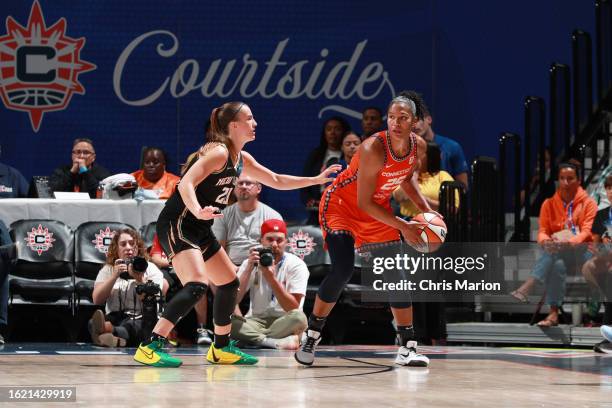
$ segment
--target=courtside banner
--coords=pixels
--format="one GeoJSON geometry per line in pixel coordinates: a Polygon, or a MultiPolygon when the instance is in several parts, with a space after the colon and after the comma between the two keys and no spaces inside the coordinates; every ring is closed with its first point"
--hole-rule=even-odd
{"type": "MultiPolygon", "coordinates": [[[[478,301],[522,303],[526,298],[512,296],[512,292],[519,288],[523,282],[532,276],[537,280],[531,295],[542,295],[544,291],[564,293],[568,283],[581,285],[580,290],[588,292],[588,286],[581,273],[582,266],[592,255],[593,248],[585,244],[571,246],[567,244],[544,250],[540,245],[533,243],[446,243],[438,251],[431,253],[422,253],[405,244],[382,245],[364,250],[359,258],[361,282],[348,285],[345,294],[363,302],[473,302],[478,301]]],[[[602,246],[599,254],[609,250],[602,246]]]]}
{"type": "MultiPolygon", "coordinates": [[[[19,169],[26,177],[50,175],[56,167],[69,161],[72,140],[85,137],[93,139],[97,162],[112,173],[131,173],[140,167],[142,146],[163,147],[169,159],[168,170],[176,174],[187,156],[204,143],[204,129],[212,109],[228,101],[246,101],[258,122],[256,139],[244,146],[259,162],[280,173],[301,175],[309,152],[319,144],[324,120],[336,115],[346,119],[357,133],[361,133],[361,111],[368,106],[378,107],[386,114],[388,102],[404,88],[422,92],[434,116],[435,131],[461,143],[468,161],[476,155],[493,155],[498,151],[496,134],[505,129],[519,127],[525,95],[548,95],[549,85],[543,78],[552,61],[572,59],[567,37],[576,26],[592,33],[593,3],[579,0],[559,1],[470,2],[419,0],[286,2],[281,0],[237,1],[91,0],[1,0],[0,5],[0,160],[19,169]],[[521,21],[525,24],[506,25],[498,22],[521,21]]],[[[308,218],[298,191],[264,190],[262,200],[292,221],[308,218]]]]}

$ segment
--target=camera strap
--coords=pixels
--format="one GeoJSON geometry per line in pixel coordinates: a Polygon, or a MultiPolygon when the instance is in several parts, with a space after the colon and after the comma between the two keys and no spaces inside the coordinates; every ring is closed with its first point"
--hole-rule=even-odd
{"type": "MultiPolygon", "coordinates": [[[[286,256],[287,255],[283,254],[282,258],[276,266],[276,274],[275,278],[277,278],[279,274],[280,269],[282,266],[286,258],[286,256]]],[[[271,288],[271,297],[270,301],[272,302],[275,300],[275,296],[273,291],[271,288]]]]}

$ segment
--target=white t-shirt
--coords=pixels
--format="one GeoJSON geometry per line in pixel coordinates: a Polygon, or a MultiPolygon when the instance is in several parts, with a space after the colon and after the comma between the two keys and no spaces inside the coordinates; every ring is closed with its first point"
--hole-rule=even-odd
{"type": "Polygon", "coordinates": [[[279,213],[270,207],[263,203],[259,202],[255,210],[251,212],[242,212],[237,204],[231,205],[222,210],[223,217],[215,219],[213,225],[212,230],[216,238],[220,241],[227,241],[227,246],[228,254],[233,263],[238,265],[248,258],[249,249],[260,244],[261,225],[268,219],[283,219],[279,213]]]}
{"type": "MultiPolygon", "coordinates": [[[[250,309],[245,317],[257,317],[261,318],[270,317],[280,317],[287,313],[279,303],[267,281],[257,267],[251,273],[247,288],[250,293],[250,309]]],[[[302,259],[290,253],[286,252],[282,260],[276,268],[276,278],[287,291],[292,294],[303,294],[299,307],[300,311],[302,309],[306,292],[309,273],[307,266],[302,259]]],[[[248,260],[245,260],[241,265],[238,272],[238,277],[242,276],[245,272],[248,260]]]]}
{"type": "MultiPolygon", "coordinates": [[[[126,280],[119,278],[115,282],[106,303],[106,314],[113,312],[123,311],[128,314],[133,314],[138,315],[142,313],[142,302],[139,298],[134,289],[137,283],[134,279],[126,280]],[[136,305],[134,302],[136,299],[136,305]]],[[[155,264],[148,262],[148,266],[145,272],[145,282],[151,280],[161,288],[163,284],[163,274],[155,264]]],[[[112,274],[112,267],[106,263],[99,272],[96,278],[95,284],[104,282],[111,278],[112,274]]]]}

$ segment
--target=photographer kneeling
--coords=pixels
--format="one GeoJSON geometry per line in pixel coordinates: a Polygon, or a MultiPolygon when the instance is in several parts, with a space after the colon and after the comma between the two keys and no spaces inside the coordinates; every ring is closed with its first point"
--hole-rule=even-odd
{"type": "Polygon", "coordinates": [[[299,336],[307,326],[307,319],[302,310],[307,287],[309,272],[303,260],[293,254],[285,252],[287,228],[283,220],[271,219],[264,222],[261,227],[261,247],[250,248],[249,256],[241,265],[238,272],[240,287],[238,298],[238,304],[247,292],[250,292],[250,308],[245,317],[238,316],[238,306],[232,320],[231,337],[247,344],[261,347],[296,350],[299,346],[299,336]]]}
{"type": "Polygon", "coordinates": [[[147,261],[143,240],[135,230],[127,228],[117,231],[114,235],[108,249],[106,263],[99,272],[94,285],[93,296],[94,303],[100,305],[106,303],[106,317],[101,310],[96,310],[89,322],[89,329],[94,344],[109,347],[137,346],[141,341],[149,335],[157,320],[159,298],[166,293],[168,286],[161,271],[152,263],[147,261]]]}

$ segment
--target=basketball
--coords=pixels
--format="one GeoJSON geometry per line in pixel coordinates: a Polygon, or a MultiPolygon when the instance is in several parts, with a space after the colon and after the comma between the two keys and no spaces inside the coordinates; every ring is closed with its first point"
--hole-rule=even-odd
{"type": "Polygon", "coordinates": [[[434,252],[444,243],[447,231],[447,228],[445,223],[441,217],[434,213],[421,213],[414,217],[412,221],[423,223],[427,223],[427,225],[423,225],[420,234],[421,238],[424,242],[424,245],[418,246],[413,246],[414,249],[420,252],[427,253],[434,252]]]}

